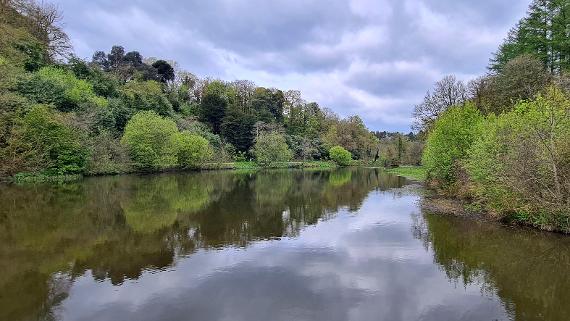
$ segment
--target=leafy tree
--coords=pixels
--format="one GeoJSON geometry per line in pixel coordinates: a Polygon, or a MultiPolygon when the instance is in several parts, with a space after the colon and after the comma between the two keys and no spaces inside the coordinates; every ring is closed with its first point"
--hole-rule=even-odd
{"type": "Polygon", "coordinates": [[[377,150],[378,144],[378,140],[366,127],[360,117],[356,116],[352,116],[343,120],[335,120],[329,127],[323,138],[323,141],[329,148],[336,145],[342,146],[354,155],[357,159],[368,159],[374,156],[377,150]]]}
{"type": "Polygon", "coordinates": [[[29,112],[18,121],[9,140],[9,147],[11,158],[19,159],[23,162],[21,169],[28,171],[45,171],[46,174],[53,175],[76,174],[82,173],[85,167],[87,154],[85,148],[81,146],[80,135],[69,126],[59,119],[57,114],[48,107],[44,105],[36,105],[31,108],[29,112]]]}
{"type": "Polygon", "coordinates": [[[423,158],[423,164],[426,168],[429,177],[433,182],[438,184],[445,189],[450,188],[457,182],[459,174],[462,169],[462,163],[466,158],[468,150],[481,132],[481,125],[483,117],[473,104],[469,103],[464,106],[459,106],[453,107],[444,112],[435,122],[427,140],[423,158]]]}
{"type": "Polygon", "coordinates": [[[91,84],[84,80],[76,78],[72,72],[63,69],[51,67],[44,67],[37,72],[19,82],[18,87],[18,91],[28,98],[39,103],[49,104],[53,104],[61,111],[69,111],[78,109],[82,104],[87,103],[102,107],[107,106],[107,101],[103,98],[96,95],[91,84]]]}
{"type": "Polygon", "coordinates": [[[157,169],[175,165],[177,153],[175,140],[178,130],[174,121],[162,117],[152,111],[145,111],[135,114],[127,124],[121,142],[127,149],[136,167],[143,170],[157,169]]]}
{"type": "Polygon", "coordinates": [[[221,133],[224,138],[233,145],[234,145],[237,150],[243,152],[248,152],[253,145],[254,137],[253,131],[255,122],[255,118],[254,117],[234,108],[233,108],[228,111],[223,120],[221,127],[221,133]]]}
{"type": "Polygon", "coordinates": [[[259,121],[268,122],[283,122],[283,111],[284,99],[283,92],[277,90],[273,90],[260,87],[256,88],[251,99],[251,107],[256,114],[259,121]]]}
{"type": "Polygon", "coordinates": [[[159,81],[165,83],[171,81],[173,81],[175,77],[175,72],[173,67],[167,62],[163,60],[158,60],[152,64],[152,68],[153,67],[158,70],[157,71],[159,79],[159,81]]]}
{"type": "Polygon", "coordinates": [[[220,93],[214,90],[211,90],[204,95],[201,102],[201,110],[200,119],[205,122],[211,125],[214,133],[218,135],[221,131],[221,127],[223,119],[225,115],[228,104],[227,98],[220,93]]]}
{"type": "Polygon", "coordinates": [[[132,81],[123,86],[121,93],[121,99],[128,108],[135,110],[150,110],[154,111],[160,115],[165,116],[171,115],[173,112],[172,106],[167,98],[162,91],[161,85],[155,81],[146,81],[142,82],[136,81],[132,81]]]}
{"type": "Polygon", "coordinates": [[[264,167],[268,167],[277,162],[286,162],[292,159],[292,153],[288,147],[284,136],[278,133],[263,133],[257,138],[253,149],[253,153],[256,159],[257,163],[264,167]]]}
{"type": "Polygon", "coordinates": [[[498,114],[509,111],[520,101],[532,99],[539,93],[545,89],[552,80],[552,78],[541,62],[532,56],[524,54],[506,63],[504,67],[497,73],[489,76],[479,78],[471,82],[469,86],[473,101],[482,112],[486,114],[493,113],[498,114]]]}
{"type": "Polygon", "coordinates": [[[124,47],[115,45],[116,46],[113,46],[110,52],[107,56],[107,59],[109,70],[117,70],[121,65],[124,60],[125,55],[125,51],[124,47]]]}
{"type": "Polygon", "coordinates": [[[177,159],[178,159],[178,165],[184,168],[197,168],[201,164],[212,156],[212,150],[208,141],[204,138],[185,131],[176,135],[175,139],[177,159]]]}
{"type": "Polygon", "coordinates": [[[527,16],[521,19],[514,28],[510,30],[509,34],[491,60],[490,69],[496,71],[502,70],[508,62],[517,57],[524,54],[530,54],[538,58],[547,69],[553,73],[559,73],[570,68],[570,50],[568,45],[570,40],[567,30],[567,27],[570,22],[570,2],[563,0],[534,0],[530,5],[527,12],[527,16]]]}
{"type": "Polygon", "coordinates": [[[570,126],[570,99],[557,88],[550,88],[544,96],[539,96],[533,101],[519,103],[514,110],[496,117],[490,117],[485,123],[484,129],[469,151],[467,166],[468,172],[475,183],[478,197],[492,210],[500,214],[516,213],[516,217],[526,223],[536,224],[545,229],[557,229],[563,226],[570,228],[564,221],[570,216],[570,126]]]}
{"type": "Polygon", "coordinates": [[[329,157],[336,163],[340,166],[349,166],[352,159],[352,154],[341,146],[335,146],[330,149],[329,153],[329,157]]]}

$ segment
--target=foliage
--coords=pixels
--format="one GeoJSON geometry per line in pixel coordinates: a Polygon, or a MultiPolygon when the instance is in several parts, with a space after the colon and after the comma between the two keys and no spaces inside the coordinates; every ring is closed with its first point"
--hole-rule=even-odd
{"type": "Polygon", "coordinates": [[[212,156],[212,150],[207,139],[201,137],[190,133],[190,132],[185,131],[176,135],[175,140],[177,161],[178,159],[178,165],[184,168],[198,168],[201,164],[212,156]]]}
{"type": "Polygon", "coordinates": [[[38,103],[49,104],[54,104],[59,111],[69,111],[78,109],[83,104],[93,104],[94,106],[103,107],[107,105],[106,100],[101,97],[97,96],[94,92],[92,84],[84,80],[76,78],[72,72],[60,68],[50,67],[43,67],[37,72],[21,80],[18,86],[18,90],[21,94],[38,103]]]}
{"type": "Polygon", "coordinates": [[[485,129],[470,150],[467,169],[470,175],[477,185],[478,196],[494,211],[500,213],[533,213],[525,219],[544,229],[557,229],[556,215],[570,216],[570,99],[558,89],[551,87],[544,96],[538,96],[535,100],[518,104],[514,111],[495,117],[490,117],[485,124],[485,129]],[[533,221],[538,213],[549,213],[552,218],[545,220],[533,221]]]}
{"type": "Polygon", "coordinates": [[[172,106],[167,98],[162,91],[161,85],[155,81],[130,81],[121,90],[121,99],[125,107],[134,110],[138,110],[153,111],[162,116],[170,116],[173,112],[172,106]]]}
{"type": "Polygon", "coordinates": [[[157,69],[158,78],[160,82],[166,83],[166,82],[174,80],[175,76],[175,72],[172,66],[167,62],[163,60],[158,60],[152,64],[152,68],[153,67],[157,69]]]}
{"type": "Polygon", "coordinates": [[[352,116],[346,119],[341,120],[330,125],[323,137],[323,141],[328,148],[338,145],[346,149],[359,159],[369,159],[375,156],[378,146],[378,138],[372,133],[368,131],[361,118],[357,116],[352,116]]]}
{"type": "MultiPolygon", "coordinates": [[[[352,153],[356,159],[369,160],[377,155],[378,140],[366,127],[358,115],[344,119],[316,103],[303,100],[300,91],[259,87],[249,80],[226,81],[199,78],[189,72],[179,69],[176,62],[155,58],[145,58],[140,52],[115,45],[108,52],[96,51],[89,63],[72,55],[69,39],[61,27],[61,13],[53,4],[31,0],[6,2],[0,6],[2,17],[0,24],[0,152],[0,176],[11,175],[23,171],[31,171],[33,175],[60,167],[40,149],[34,150],[21,138],[24,132],[22,122],[34,104],[44,104],[49,111],[49,118],[76,136],[77,156],[59,150],[60,162],[77,163],[86,162],[77,169],[63,169],[62,172],[79,172],[91,175],[121,173],[136,170],[156,170],[177,164],[176,143],[163,138],[175,133],[188,149],[194,142],[187,139],[190,134],[205,138],[216,157],[217,166],[235,160],[251,160],[255,150],[264,164],[293,157],[302,161],[327,160],[330,147],[340,145],[352,153]],[[279,136],[278,144],[263,146],[264,137],[273,133],[279,136]],[[165,117],[160,121],[149,118],[150,114],[165,117]],[[261,155],[272,148],[275,155],[261,155]],[[136,119],[131,118],[142,112],[148,112],[136,119]],[[158,124],[165,121],[169,124],[163,128],[158,124]]],[[[196,160],[183,156],[183,167],[195,167],[196,160]]],[[[300,161],[286,166],[305,166],[300,161]]]]}
{"type": "Polygon", "coordinates": [[[221,133],[238,151],[245,152],[249,151],[253,145],[253,141],[254,137],[253,132],[255,121],[254,117],[234,108],[231,108],[224,117],[221,126],[221,133]]]}
{"type": "Polygon", "coordinates": [[[27,114],[17,121],[10,138],[8,148],[11,159],[18,159],[21,167],[19,171],[33,171],[42,170],[49,175],[55,175],[78,174],[83,172],[85,167],[87,152],[79,140],[80,135],[64,123],[55,112],[45,105],[37,105],[32,107],[27,114]]]}
{"type": "Polygon", "coordinates": [[[485,114],[493,113],[497,115],[501,113],[510,111],[519,101],[532,99],[539,93],[545,89],[552,80],[552,76],[548,73],[541,62],[532,56],[528,55],[522,55],[508,62],[501,70],[494,74],[471,81],[469,85],[473,101],[481,111],[485,114]]]}
{"type": "Polygon", "coordinates": [[[164,168],[176,164],[176,147],[175,140],[178,130],[174,121],[162,117],[151,111],[144,111],[136,114],[132,118],[127,124],[121,142],[127,149],[136,167],[142,170],[148,170],[164,168]]]}
{"type": "Polygon", "coordinates": [[[91,175],[112,174],[116,174],[125,173],[130,171],[128,153],[124,146],[120,144],[119,139],[116,139],[109,131],[103,131],[90,139],[88,144],[89,154],[86,167],[86,173],[91,175]]]}
{"type": "Polygon", "coordinates": [[[421,164],[424,142],[416,135],[412,133],[405,135],[399,133],[377,132],[375,134],[380,140],[378,154],[375,158],[375,161],[380,161],[381,165],[388,168],[395,167],[402,165],[406,165],[417,166],[421,164]]]}
{"type": "Polygon", "coordinates": [[[346,166],[350,165],[350,161],[352,160],[352,154],[341,146],[333,146],[329,151],[329,157],[336,163],[340,166],[346,166]]]}
{"type": "Polygon", "coordinates": [[[207,91],[201,101],[201,110],[200,119],[205,122],[211,125],[212,129],[215,134],[220,134],[222,122],[225,115],[228,104],[227,98],[224,92],[226,88],[219,82],[213,82],[207,87],[207,91]]]}
{"type": "Polygon", "coordinates": [[[256,140],[253,150],[253,155],[255,156],[257,163],[264,167],[268,167],[274,163],[279,162],[288,162],[292,157],[292,153],[288,147],[284,136],[277,133],[262,133],[256,140]]]}
{"type": "Polygon", "coordinates": [[[570,3],[567,1],[553,0],[533,0],[528,9],[527,16],[521,19],[514,28],[511,29],[508,35],[491,60],[490,69],[497,71],[502,70],[508,62],[517,57],[524,54],[530,54],[538,58],[546,69],[553,73],[559,73],[570,69],[570,48],[568,45],[568,37],[567,27],[570,22],[570,16],[568,13],[570,9],[570,3]]]}
{"type": "Polygon", "coordinates": [[[429,179],[439,184],[445,189],[450,187],[457,182],[458,176],[463,162],[467,156],[467,152],[471,145],[481,132],[481,125],[483,117],[473,104],[469,103],[464,106],[459,106],[450,108],[439,117],[434,124],[433,128],[428,137],[423,157],[423,164],[427,171],[429,179]]]}

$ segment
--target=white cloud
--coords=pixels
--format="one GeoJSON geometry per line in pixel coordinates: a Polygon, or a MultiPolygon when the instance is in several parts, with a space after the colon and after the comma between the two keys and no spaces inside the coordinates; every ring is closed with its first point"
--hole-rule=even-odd
{"type": "Polygon", "coordinates": [[[144,55],[176,60],[183,67],[202,76],[220,77],[227,80],[249,79],[262,86],[301,90],[306,98],[331,108],[342,115],[360,113],[369,127],[376,130],[409,130],[411,110],[433,83],[445,74],[454,73],[461,79],[467,79],[485,71],[488,59],[508,30],[525,12],[527,0],[506,3],[489,0],[469,1],[435,0],[429,1],[405,0],[336,0],[325,3],[316,0],[268,1],[227,0],[211,2],[167,0],[159,5],[150,0],[128,1],[95,0],[80,5],[71,0],[58,0],[66,16],[67,27],[80,57],[90,57],[95,50],[109,50],[113,44],[123,45],[128,50],[138,50],[144,55]]]}

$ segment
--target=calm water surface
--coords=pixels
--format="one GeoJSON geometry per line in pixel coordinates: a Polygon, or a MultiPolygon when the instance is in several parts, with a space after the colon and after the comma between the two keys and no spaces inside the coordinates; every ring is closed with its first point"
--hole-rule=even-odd
{"type": "Polygon", "coordinates": [[[422,213],[419,208],[421,189],[402,179],[371,168],[332,171],[221,172],[92,178],[73,184],[18,187],[0,185],[0,320],[385,320],[389,321],[408,320],[442,321],[449,320],[570,320],[570,237],[503,228],[495,225],[422,213]]]}

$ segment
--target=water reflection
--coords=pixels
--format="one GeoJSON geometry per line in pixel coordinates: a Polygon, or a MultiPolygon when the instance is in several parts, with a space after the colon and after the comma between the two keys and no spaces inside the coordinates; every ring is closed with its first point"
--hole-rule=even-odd
{"type": "Polygon", "coordinates": [[[567,236],[541,233],[534,231],[511,229],[492,224],[430,214],[426,214],[422,220],[418,220],[415,226],[416,236],[423,241],[426,248],[433,250],[435,260],[451,280],[466,284],[477,284],[485,291],[499,294],[505,305],[514,320],[570,320],[570,278],[568,274],[570,270],[570,241],[567,236]]]}
{"type": "Polygon", "coordinates": [[[37,319],[42,317],[66,297],[66,286],[60,286],[89,271],[97,281],[110,280],[113,285],[120,285],[127,279],[138,279],[145,270],[164,269],[172,266],[177,256],[186,256],[201,248],[232,246],[245,246],[255,240],[297,235],[303,227],[334,214],[341,206],[356,210],[370,191],[404,185],[404,180],[375,171],[359,175],[359,179],[351,179],[351,171],[345,170],[339,173],[323,172],[280,171],[261,173],[243,173],[223,172],[94,178],[76,184],[54,185],[30,187],[0,186],[0,299],[0,320],[14,320],[37,319]],[[55,276],[68,273],[69,278],[55,276]]]}
{"type": "Polygon", "coordinates": [[[566,239],[548,235],[512,231],[497,227],[419,213],[417,190],[405,188],[406,180],[371,169],[344,169],[336,171],[219,172],[94,178],[73,184],[26,187],[0,185],[0,320],[379,320],[561,320],[570,312],[564,302],[570,296],[568,280],[563,277],[569,266],[570,246],[566,239]]]}

